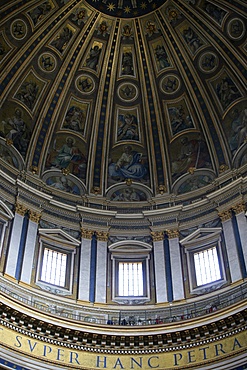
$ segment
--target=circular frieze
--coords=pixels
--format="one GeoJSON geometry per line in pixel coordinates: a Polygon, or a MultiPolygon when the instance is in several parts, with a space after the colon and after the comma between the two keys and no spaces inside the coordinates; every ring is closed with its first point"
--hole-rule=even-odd
{"type": "Polygon", "coordinates": [[[17,19],[13,22],[12,23],[10,28],[11,34],[15,39],[19,40],[24,39],[27,34],[27,25],[24,21],[20,19],[17,19]]]}
{"type": "Polygon", "coordinates": [[[217,55],[211,52],[207,52],[203,54],[202,54],[199,60],[199,67],[203,72],[210,73],[214,71],[218,66],[219,60],[217,55]]]}
{"type": "Polygon", "coordinates": [[[241,19],[235,18],[229,22],[227,27],[227,31],[229,35],[229,37],[235,40],[241,39],[243,36],[245,32],[245,27],[244,23],[241,19]]]}
{"type": "Polygon", "coordinates": [[[136,86],[134,84],[130,83],[121,83],[123,84],[119,85],[117,92],[120,99],[124,101],[129,101],[127,102],[134,101],[138,96],[138,90],[136,86]]]}
{"type": "Polygon", "coordinates": [[[172,94],[179,90],[180,86],[180,82],[179,78],[175,75],[170,74],[163,77],[160,82],[160,87],[163,92],[167,94],[172,94]]]}
{"type": "Polygon", "coordinates": [[[95,88],[95,83],[92,77],[86,74],[85,74],[78,76],[75,83],[77,89],[81,92],[85,94],[89,94],[93,92],[95,88]]]}
{"type": "Polygon", "coordinates": [[[55,57],[50,53],[43,53],[39,58],[38,62],[40,69],[46,72],[51,72],[55,70],[57,64],[56,61],[55,57]]]}

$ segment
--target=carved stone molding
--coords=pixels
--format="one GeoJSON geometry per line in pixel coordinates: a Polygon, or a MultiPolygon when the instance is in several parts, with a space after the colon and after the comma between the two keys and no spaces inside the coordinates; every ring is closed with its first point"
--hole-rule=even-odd
{"type": "Polygon", "coordinates": [[[218,214],[222,222],[229,220],[233,217],[232,216],[231,210],[228,210],[220,212],[218,214]]]}
{"type": "Polygon", "coordinates": [[[154,242],[159,241],[165,240],[164,239],[164,232],[162,231],[152,231],[151,234],[151,236],[154,242]]]}

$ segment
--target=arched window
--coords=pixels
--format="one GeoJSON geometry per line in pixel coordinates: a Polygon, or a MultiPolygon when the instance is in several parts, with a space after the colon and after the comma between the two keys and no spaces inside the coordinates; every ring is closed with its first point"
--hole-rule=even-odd
{"type": "Polygon", "coordinates": [[[40,245],[37,269],[36,284],[40,286],[40,287],[49,291],[55,291],[65,295],[72,294],[73,285],[74,262],[76,253],[76,249],[80,242],[75,239],[60,229],[39,229],[39,243],[40,245]]]}
{"type": "Polygon", "coordinates": [[[179,242],[184,247],[187,258],[187,262],[189,278],[190,288],[191,293],[200,293],[201,290],[215,290],[227,282],[223,258],[222,248],[221,233],[222,232],[221,228],[202,228],[197,230],[179,242]]]}
{"type": "Polygon", "coordinates": [[[112,297],[113,301],[122,302],[128,301],[134,303],[150,301],[150,282],[149,269],[150,253],[152,248],[149,244],[133,241],[123,241],[110,246],[109,250],[111,254],[112,266],[112,297]]]}

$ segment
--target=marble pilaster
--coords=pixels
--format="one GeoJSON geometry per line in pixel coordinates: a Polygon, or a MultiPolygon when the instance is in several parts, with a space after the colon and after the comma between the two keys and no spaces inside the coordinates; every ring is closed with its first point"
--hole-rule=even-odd
{"type": "Polygon", "coordinates": [[[222,226],[226,245],[226,249],[228,258],[230,273],[232,282],[238,281],[242,278],[241,269],[236,242],[234,234],[233,224],[232,223],[231,212],[229,211],[224,211],[226,212],[221,212],[219,215],[222,221],[222,226]]]}
{"type": "Polygon", "coordinates": [[[167,292],[166,275],[165,264],[164,247],[163,240],[164,236],[163,232],[158,238],[157,235],[153,235],[154,255],[155,280],[156,290],[156,302],[159,303],[166,302],[168,301],[167,292]]]}
{"type": "Polygon", "coordinates": [[[15,274],[16,270],[19,251],[20,241],[21,240],[22,228],[24,220],[24,213],[23,212],[20,214],[16,212],[15,214],[11,236],[10,242],[8,250],[8,253],[6,266],[5,273],[11,276],[15,277],[15,274]]]}
{"type": "Polygon", "coordinates": [[[169,239],[170,257],[171,265],[172,279],[173,295],[173,299],[175,300],[179,300],[184,299],[184,291],[183,280],[182,265],[180,249],[178,234],[178,233],[179,232],[170,234],[172,233],[167,232],[169,239]]]}
{"type": "Polygon", "coordinates": [[[81,248],[80,261],[79,279],[78,290],[78,299],[80,300],[89,301],[90,283],[90,272],[91,250],[91,242],[92,232],[86,230],[82,230],[81,248]]]}
{"type": "Polygon", "coordinates": [[[106,294],[107,272],[107,241],[103,240],[97,240],[97,251],[96,272],[96,283],[95,298],[95,302],[102,303],[106,303],[106,294]]]}

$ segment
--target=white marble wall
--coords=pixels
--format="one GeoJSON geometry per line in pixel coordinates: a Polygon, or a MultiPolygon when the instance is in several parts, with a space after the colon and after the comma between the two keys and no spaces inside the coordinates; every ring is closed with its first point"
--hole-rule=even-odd
{"type": "Polygon", "coordinates": [[[82,238],[81,245],[80,263],[79,280],[78,299],[80,300],[89,301],[90,280],[91,250],[91,239],[88,239],[82,238]]]}
{"type": "Polygon", "coordinates": [[[38,224],[34,222],[29,220],[27,235],[25,246],[25,250],[22,267],[21,276],[21,281],[30,284],[33,264],[34,255],[36,242],[36,238],[38,226],[38,224]]]}
{"type": "Polygon", "coordinates": [[[171,238],[170,240],[169,238],[170,257],[171,265],[172,279],[173,295],[173,299],[175,300],[179,300],[184,299],[184,289],[183,282],[182,265],[180,249],[179,243],[179,239],[177,238],[171,238]]]}
{"type": "Polygon", "coordinates": [[[156,296],[156,302],[159,303],[163,302],[167,302],[168,298],[167,297],[167,292],[166,275],[165,266],[164,247],[163,240],[159,241],[154,241],[154,260],[155,274],[156,296]]]}
{"type": "Polygon", "coordinates": [[[11,276],[15,277],[15,274],[18,256],[21,236],[24,217],[16,213],[14,218],[12,231],[10,243],[8,251],[5,273],[11,276]]]}
{"type": "Polygon", "coordinates": [[[242,278],[241,269],[239,261],[237,248],[232,221],[232,219],[228,219],[230,220],[223,221],[222,224],[225,239],[229,265],[232,282],[238,281],[242,278]]]}
{"type": "Polygon", "coordinates": [[[106,303],[106,294],[107,272],[107,242],[98,240],[97,243],[97,251],[96,272],[96,283],[95,298],[95,302],[104,303],[106,303]]]}

